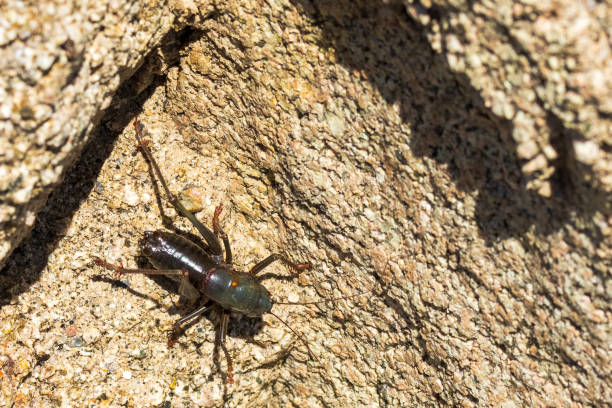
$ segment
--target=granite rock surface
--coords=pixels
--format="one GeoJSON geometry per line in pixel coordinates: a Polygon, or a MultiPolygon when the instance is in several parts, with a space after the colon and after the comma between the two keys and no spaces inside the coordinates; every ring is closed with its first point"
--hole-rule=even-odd
{"type": "MultiPolygon", "coordinates": [[[[22,181],[79,157],[39,214],[32,233],[8,259],[0,275],[0,406],[340,406],[542,406],[600,407],[612,403],[610,276],[612,253],[610,94],[610,5],[604,2],[394,2],[282,0],[278,1],[129,3],[122,32],[138,32],[122,54],[101,54],[103,71],[89,72],[91,43],[114,26],[85,7],[66,14],[85,18],[99,28],[80,45],[82,64],[71,82],[82,87],[46,116],[30,101],[31,114],[10,108],[3,140],[15,152],[5,161],[10,175],[16,162],[23,167],[22,181]],[[232,243],[236,268],[245,271],[271,253],[280,253],[293,262],[310,261],[315,267],[296,276],[281,262],[265,270],[265,285],[277,301],[308,302],[374,290],[363,296],[310,306],[276,305],[273,311],[306,339],[314,357],[294,333],[272,315],[254,318],[232,315],[227,342],[234,365],[235,383],[226,383],[227,361],[214,347],[217,312],[206,314],[169,348],[167,333],[174,321],[192,309],[170,280],[139,276],[117,279],[93,263],[94,256],[131,268],[141,264],[138,242],[144,231],[164,228],[195,234],[195,230],[171,208],[137,148],[132,122],[138,117],[145,127],[147,141],[169,184],[209,226],[216,205],[224,204],[221,222],[232,243]],[[56,152],[39,135],[62,110],[67,125],[56,152]],[[92,74],[114,83],[77,110],[70,104],[88,95],[92,74]],[[51,152],[49,162],[37,161],[37,149],[51,152]],[[27,148],[18,156],[19,139],[27,148]]],[[[35,215],[66,169],[61,169],[47,182],[1,190],[15,209],[2,226],[12,249],[25,219],[33,226],[35,215]]],[[[29,38],[22,34],[6,39],[0,53],[29,38]]],[[[73,84],[48,92],[56,98],[73,84]]],[[[112,49],[129,37],[121,34],[112,49]]],[[[11,93],[4,103],[17,104],[11,93]]]]}

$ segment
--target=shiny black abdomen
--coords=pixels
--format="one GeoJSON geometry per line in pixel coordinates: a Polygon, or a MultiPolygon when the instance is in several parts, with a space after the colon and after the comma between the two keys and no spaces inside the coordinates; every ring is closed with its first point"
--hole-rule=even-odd
{"type": "Polygon", "coordinates": [[[251,274],[234,271],[231,265],[224,264],[221,255],[216,256],[208,254],[205,250],[190,240],[174,233],[159,230],[152,232],[147,230],[139,244],[143,253],[157,270],[182,270],[188,272],[189,281],[195,288],[225,309],[242,313],[252,316],[258,316],[270,311],[272,307],[270,295],[264,286],[257,282],[251,274]]]}
{"type": "Polygon", "coordinates": [[[188,272],[189,276],[189,280],[196,288],[201,289],[207,271],[218,264],[203,248],[186,238],[176,234],[159,230],[157,231],[146,231],[143,238],[139,243],[142,252],[156,269],[179,269],[188,272]]]}

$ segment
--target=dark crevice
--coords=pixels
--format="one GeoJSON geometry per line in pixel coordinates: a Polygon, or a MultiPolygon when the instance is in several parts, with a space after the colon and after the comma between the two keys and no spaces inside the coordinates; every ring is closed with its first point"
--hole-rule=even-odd
{"type": "MultiPolygon", "coordinates": [[[[164,78],[159,75],[146,64],[142,64],[137,72],[124,72],[126,79],[116,92],[107,110],[91,120],[100,122],[97,128],[93,130],[87,143],[82,147],[82,151],[75,163],[63,163],[68,169],[62,181],[49,196],[46,204],[38,215],[31,234],[28,238],[24,239],[7,260],[5,265],[0,271],[0,307],[11,302],[14,297],[27,290],[31,284],[37,280],[48,263],[48,259],[71,222],[73,216],[82,202],[90,195],[103,165],[113,149],[116,138],[140,111],[142,105],[150,96],[156,87],[162,85],[164,78]],[[146,80],[143,87],[142,78],[145,74],[146,80]]],[[[166,64],[178,62],[178,53],[183,46],[196,39],[201,32],[187,28],[179,32],[169,32],[163,40],[160,47],[151,51],[143,60],[148,61],[155,60],[160,53],[165,56],[166,64]]],[[[82,57],[71,42],[67,42],[63,47],[73,56],[68,59],[76,64],[73,72],[78,73],[82,57]]]]}

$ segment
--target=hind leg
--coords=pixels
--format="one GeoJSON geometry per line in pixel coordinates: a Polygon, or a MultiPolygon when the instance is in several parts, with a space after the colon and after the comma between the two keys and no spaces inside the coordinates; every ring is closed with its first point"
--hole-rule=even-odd
{"type": "Polygon", "coordinates": [[[222,256],[222,248],[215,234],[207,227],[200,222],[191,212],[187,210],[176,196],[170,192],[165,179],[162,174],[160,169],[151,152],[148,146],[148,142],[144,140],[142,134],[144,127],[140,121],[137,118],[134,123],[135,131],[138,142],[138,146],[152,167],[166,193],[167,199],[175,208],[179,213],[186,217],[199,232],[206,241],[208,245],[208,249],[213,255],[222,256]]]}

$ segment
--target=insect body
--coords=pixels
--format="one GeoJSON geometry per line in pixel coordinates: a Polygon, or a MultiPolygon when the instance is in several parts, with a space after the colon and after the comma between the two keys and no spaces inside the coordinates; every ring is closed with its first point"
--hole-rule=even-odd
{"type": "Polygon", "coordinates": [[[203,247],[180,235],[165,231],[146,231],[139,243],[140,249],[155,269],[129,269],[108,263],[102,259],[94,258],[97,264],[108,269],[115,271],[116,275],[129,274],[166,275],[180,283],[179,292],[195,302],[202,294],[213,302],[212,306],[207,304],[175,322],[173,332],[168,345],[172,345],[181,331],[184,323],[197,317],[216,305],[221,308],[221,321],[217,332],[216,343],[224,350],[228,363],[228,382],[233,382],[233,372],[231,359],[224,344],[229,320],[230,312],[239,312],[249,316],[259,316],[265,313],[269,313],[275,316],[303,341],[309,350],[308,343],[294,330],[270,310],[274,303],[267,289],[257,280],[256,275],[276,260],[283,260],[293,269],[298,271],[310,268],[310,264],[292,264],[278,254],[272,254],[254,266],[248,273],[235,271],[232,264],[232,253],[228,237],[219,225],[219,216],[222,210],[222,206],[217,207],[214,214],[212,231],[198,220],[170,191],[162,174],[148,147],[148,143],[142,137],[143,126],[137,119],[134,124],[139,146],[156,174],[170,202],[178,212],[187,218],[200,233],[208,246],[203,247]],[[223,243],[222,248],[219,237],[223,243]]]}
{"type": "Polygon", "coordinates": [[[208,254],[205,250],[191,241],[179,235],[163,231],[147,231],[140,243],[140,247],[143,253],[158,270],[176,269],[186,272],[189,283],[210,299],[217,303],[227,310],[244,313],[249,316],[258,316],[271,311],[272,305],[269,292],[258,282],[251,273],[238,272],[233,269],[231,263],[223,263],[213,255],[208,254]]]}

